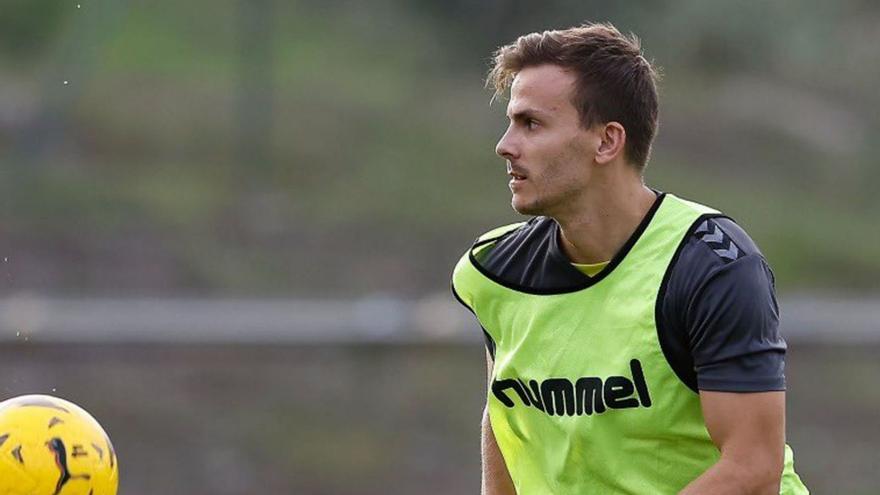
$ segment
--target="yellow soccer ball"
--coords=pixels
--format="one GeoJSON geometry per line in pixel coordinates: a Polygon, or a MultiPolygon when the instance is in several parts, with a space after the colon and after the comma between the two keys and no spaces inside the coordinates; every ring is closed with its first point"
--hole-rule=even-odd
{"type": "Polygon", "coordinates": [[[27,395],[0,402],[0,495],[116,495],[118,485],[118,460],[109,438],[97,421],[83,409],[68,401],[45,395],[27,395]]]}

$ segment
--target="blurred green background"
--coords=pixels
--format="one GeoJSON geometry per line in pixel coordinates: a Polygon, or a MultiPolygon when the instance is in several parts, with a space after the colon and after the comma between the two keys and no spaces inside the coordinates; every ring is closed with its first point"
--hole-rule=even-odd
{"type": "MultiPolygon", "coordinates": [[[[377,0],[373,1],[171,0],[3,0],[0,14],[0,295],[9,303],[0,313],[1,397],[52,389],[94,411],[119,443],[123,493],[474,493],[478,478],[478,429],[484,376],[480,344],[474,323],[458,324],[440,343],[349,338],[345,344],[283,343],[173,341],[78,343],[75,331],[62,339],[39,335],[43,306],[25,303],[42,298],[284,300],[446,300],[451,267],[476,234],[518,218],[510,209],[504,164],[492,150],[505,125],[503,102],[491,106],[483,83],[492,50],[525,32],[603,20],[641,36],[647,57],[662,67],[660,131],[647,172],[648,184],[724,210],[747,229],[772,264],[782,299],[805,298],[867,301],[857,310],[844,309],[811,339],[791,337],[789,432],[800,470],[815,493],[880,493],[876,470],[880,398],[870,380],[877,376],[878,326],[862,309],[877,308],[880,244],[878,188],[880,137],[880,4],[863,0],[667,1],[377,0]],[[846,337],[857,319],[859,340],[846,337]]],[[[451,314],[444,309],[419,313],[441,321],[451,314]]],[[[315,331],[291,324],[291,334],[315,331]]]]}
{"type": "Polygon", "coordinates": [[[647,2],[642,3],[489,1],[276,2],[271,0],[107,1],[6,0],[3,7],[0,112],[3,181],[2,235],[14,260],[15,288],[66,292],[188,290],[202,293],[332,295],[372,292],[421,293],[446,285],[451,263],[478,232],[512,219],[503,165],[492,150],[504,127],[503,103],[491,107],[482,82],[492,49],[526,31],[606,19],[641,36],[647,55],[663,68],[661,129],[646,179],[656,187],[717,206],[743,224],[759,243],[778,275],[780,289],[871,289],[880,275],[877,183],[880,59],[880,7],[865,1],[647,2]]]}

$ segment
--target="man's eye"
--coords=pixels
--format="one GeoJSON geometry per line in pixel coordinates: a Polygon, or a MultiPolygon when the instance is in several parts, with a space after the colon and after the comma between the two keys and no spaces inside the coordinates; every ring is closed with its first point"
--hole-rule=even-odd
{"type": "Polygon", "coordinates": [[[532,119],[527,119],[525,122],[526,127],[531,130],[536,128],[538,126],[538,122],[536,120],[532,119]]]}

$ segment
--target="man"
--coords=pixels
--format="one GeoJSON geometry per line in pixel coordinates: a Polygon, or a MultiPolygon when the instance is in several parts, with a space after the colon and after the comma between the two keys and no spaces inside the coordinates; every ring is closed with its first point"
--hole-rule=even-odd
{"type": "Polygon", "coordinates": [[[485,233],[459,262],[452,277],[455,296],[474,313],[483,328],[487,345],[489,381],[482,440],[483,494],[808,494],[794,470],[791,450],[784,442],[784,342],[777,330],[778,317],[772,274],[757,247],[741,228],[715,210],[646,187],[642,177],[658,122],[655,70],[641,54],[638,42],[607,24],[590,24],[570,29],[529,34],[498,50],[488,79],[498,95],[511,91],[507,111],[510,123],[495,151],[506,160],[513,208],[532,219],[485,233]]]}

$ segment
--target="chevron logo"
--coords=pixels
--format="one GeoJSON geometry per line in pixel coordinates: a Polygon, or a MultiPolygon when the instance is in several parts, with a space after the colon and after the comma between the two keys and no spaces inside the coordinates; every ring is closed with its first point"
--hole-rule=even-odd
{"type": "Polygon", "coordinates": [[[743,256],[743,254],[732,240],[713,222],[706,220],[695,230],[695,235],[709,246],[720,257],[730,262],[735,260],[743,256]]]}

